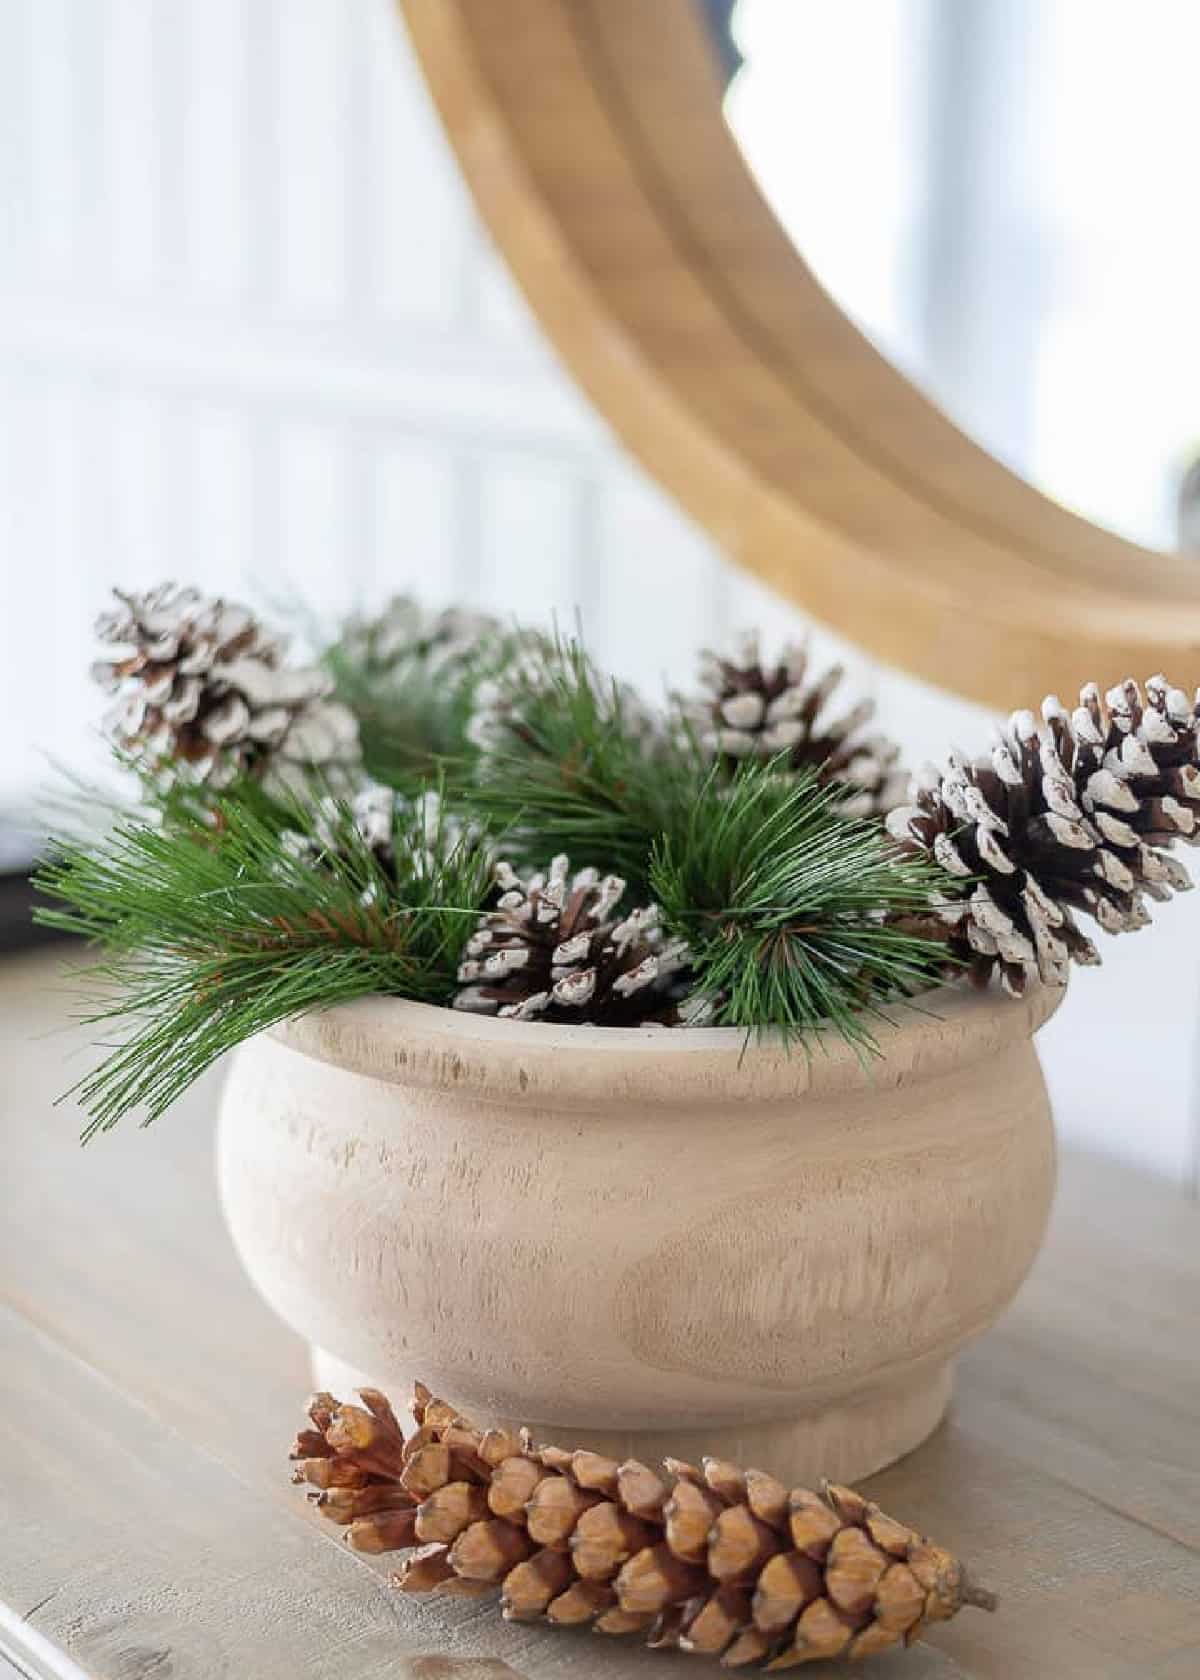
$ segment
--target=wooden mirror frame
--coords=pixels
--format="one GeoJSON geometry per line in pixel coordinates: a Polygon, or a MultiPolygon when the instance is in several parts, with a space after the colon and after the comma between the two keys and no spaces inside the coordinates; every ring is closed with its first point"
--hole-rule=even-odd
{"type": "Polygon", "coordinates": [[[1071,514],[1033,489],[963,434],[867,341],[819,285],[766,204],[722,117],[720,73],[700,8],[693,0],[399,0],[421,64],[480,211],[562,359],[629,449],[737,563],[880,660],[975,700],[1004,708],[1162,668],[1178,683],[1200,682],[1200,560],[1147,550],[1071,514]]]}

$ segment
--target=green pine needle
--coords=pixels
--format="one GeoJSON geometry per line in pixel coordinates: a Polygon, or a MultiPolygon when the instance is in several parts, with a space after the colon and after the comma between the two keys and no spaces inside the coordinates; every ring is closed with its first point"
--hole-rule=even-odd
{"type": "Polygon", "coordinates": [[[374,780],[413,794],[433,775],[444,774],[451,763],[463,767],[473,762],[476,753],[467,733],[479,682],[510,665],[519,644],[532,643],[535,637],[514,627],[482,633],[470,652],[448,660],[435,644],[422,640],[418,634],[408,647],[380,649],[379,638],[382,621],[349,627],[320,657],[334,679],[336,696],[356,715],[365,770],[374,780]]]}
{"type": "Polygon", "coordinates": [[[811,776],[784,776],[779,765],[748,764],[725,786],[719,771],[710,771],[684,818],[654,844],[649,881],[667,929],[689,941],[700,992],[717,1003],[717,1022],[760,1030],[779,1028],[789,1039],[804,1039],[827,1025],[863,1052],[877,1048],[868,1023],[886,1000],[911,995],[934,984],[946,966],[945,946],[908,931],[905,924],[927,914],[936,879],[926,860],[901,857],[878,824],[841,813],[836,788],[821,788],[811,776]]]}
{"type": "Polygon", "coordinates": [[[341,644],[326,651],[324,661],[334,677],[336,696],[350,708],[358,721],[364,768],[373,779],[406,792],[417,791],[444,760],[458,759],[470,754],[465,731],[470,712],[472,684],[465,680],[453,680],[444,673],[432,674],[425,662],[414,659],[394,669],[379,671],[341,644]]]}
{"type": "MultiPolygon", "coordinates": [[[[343,806],[335,848],[315,863],[296,859],[280,848],[278,823],[229,792],[212,796],[216,824],[175,808],[170,822],[157,827],[138,819],[120,821],[100,845],[61,841],[39,873],[38,889],[65,907],[41,912],[38,920],[98,942],[106,954],[85,976],[96,995],[82,1020],[117,1025],[122,1037],[74,1089],[90,1118],[85,1138],[140,1107],[154,1120],[222,1053],[277,1021],[364,995],[388,993],[438,1004],[451,1000],[461,950],[490,888],[490,861],[480,845],[415,831],[396,833],[398,856],[427,845],[430,865],[396,887],[358,836],[343,806]]],[[[312,824],[299,803],[290,814],[293,829],[312,824]]]]}
{"type": "Polygon", "coordinates": [[[631,903],[646,897],[652,846],[684,817],[709,771],[693,742],[646,729],[646,717],[630,692],[599,672],[578,643],[560,638],[529,654],[511,678],[509,691],[517,724],[504,730],[501,739],[480,758],[474,779],[459,787],[459,795],[493,831],[512,835],[512,852],[536,867],[556,852],[567,852],[577,862],[615,871],[628,881],[631,903]]]}

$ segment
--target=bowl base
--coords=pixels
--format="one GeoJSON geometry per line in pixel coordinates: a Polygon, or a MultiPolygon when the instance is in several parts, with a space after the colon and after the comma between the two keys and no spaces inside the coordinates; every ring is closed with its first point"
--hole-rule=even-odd
{"type": "MultiPolygon", "coordinates": [[[[852,1484],[896,1461],[919,1446],[941,1422],[952,1394],[953,1361],[927,1368],[901,1383],[873,1390],[817,1413],[723,1428],[611,1431],[583,1428],[562,1422],[473,1416],[479,1424],[527,1424],[536,1438],[569,1447],[584,1447],[622,1461],[631,1457],[654,1464],[667,1455],[694,1462],[708,1455],[769,1472],[790,1485],[819,1486],[821,1477],[852,1484]]],[[[410,1376],[369,1375],[313,1344],[310,1351],[315,1386],[345,1398],[358,1386],[379,1386],[399,1404],[412,1388],[410,1376]]]]}

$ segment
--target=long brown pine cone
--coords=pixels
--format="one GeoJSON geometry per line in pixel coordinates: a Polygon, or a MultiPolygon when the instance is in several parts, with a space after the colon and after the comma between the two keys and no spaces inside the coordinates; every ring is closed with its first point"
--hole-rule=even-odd
{"type": "Polygon", "coordinates": [[[646,1644],[719,1657],[725,1667],[759,1666],[774,1671],[842,1654],[856,1659],[915,1641],[928,1624],[950,1619],[965,1605],[994,1610],[994,1596],[972,1585],[960,1561],[849,1489],[825,1483],[820,1495],[710,1457],[699,1468],[668,1458],[661,1473],[633,1460],[622,1464],[588,1451],[535,1445],[527,1431],[479,1430],[419,1383],[411,1407],[418,1429],[406,1439],[385,1395],[360,1389],[361,1406],[341,1404],[328,1394],[316,1394],[292,1452],[295,1481],[310,1484],[311,1496],[326,1518],[346,1526],[349,1545],[367,1554],[414,1548],[393,1581],[403,1591],[479,1595],[499,1587],[505,1619],[591,1626],[598,1634],[640,1634],[646,1644]]]}

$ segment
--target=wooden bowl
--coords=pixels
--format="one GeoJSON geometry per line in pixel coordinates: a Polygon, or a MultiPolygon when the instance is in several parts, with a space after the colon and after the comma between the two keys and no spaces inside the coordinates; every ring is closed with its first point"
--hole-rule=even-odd
{"type": "Polygon", "coordinates": [[[236,1054],[223,1099],[219,1151],[222,1196],[232,1234],[250,1275],[271,1305],[311,1343],[321,1386],[369,1381],[402,1394],[418,1375],[479,1420],[525,1421],[542,1436],[624,1457],[720,1455],[800,1480],[821,1474],[856,1480],[911,1450],[937,1426],[950,1396],[952,1356],[993,1321],[1024,1279],[1042,1240],[1055,1180],[1049,1102],[1031,1038],[1063,994],[1039,989],[1022,1002],[953,988],[929,994],[878,1028],[882,1057],[865,1061],[832,1037],[807,1052],[731,1030],[602,1029],[505,1022],[379,997],[300,1019],[254,1039],[236,1054]]]}

